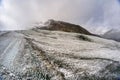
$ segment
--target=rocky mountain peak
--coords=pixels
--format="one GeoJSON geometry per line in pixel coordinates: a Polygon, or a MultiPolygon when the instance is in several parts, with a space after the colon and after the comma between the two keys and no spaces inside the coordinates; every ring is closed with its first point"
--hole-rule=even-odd
{"type": "Polygon", "coordinates": [[[51,19],[46,22],[45,23],[46,26],[41,28],[44,29],[55,31],[58,31],[71,32],[84,34],[88,35],[92,35],[93,34],[89,32],[89,31],[82,27],[78,25],[66,22],[53,20],[54,19],[51,19]]]}

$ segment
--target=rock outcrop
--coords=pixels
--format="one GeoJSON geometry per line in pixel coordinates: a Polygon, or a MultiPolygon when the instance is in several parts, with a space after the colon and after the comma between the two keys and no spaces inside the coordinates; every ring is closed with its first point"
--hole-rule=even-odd
{"type": "Polygon", "coordinates": [[[46,26],[41,28],[43,29],[55,31],[57,30],[58,31],[71,32],[84,34],[88,35],[92,35],[92,33],[91,33],[82,27],[78,25],[73,24],[66,22],[61,21],[57,21],[50,19],[52,20],[49,20],[46,22],[45,23],[46,26]]]}

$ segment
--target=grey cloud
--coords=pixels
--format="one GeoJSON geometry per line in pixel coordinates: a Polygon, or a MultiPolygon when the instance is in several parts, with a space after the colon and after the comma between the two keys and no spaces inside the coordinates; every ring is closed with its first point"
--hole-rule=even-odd
{"type": "Polygon", "coordinates": [[[4,24],[5,24],[1,29],[24,29],[29,28],[30,25],[36,22],[43,21],[47,21],[45,20],[53,18],[51,19],[61,20],[78,24],[83,26],[89,30],[95,33],[99,32],[102,33],[106,31],[107,31],[107,29],[115,27],[116,28],[118,28],[119,27],[120,19],[119,20],[120,14],[120,5],[118,1],[116,0],[28,0],[4,0],[0,9],[3,12],[0,12],[0,21],[4,24]],[[94,29],[96,30],[93,30],[94,29]]]}

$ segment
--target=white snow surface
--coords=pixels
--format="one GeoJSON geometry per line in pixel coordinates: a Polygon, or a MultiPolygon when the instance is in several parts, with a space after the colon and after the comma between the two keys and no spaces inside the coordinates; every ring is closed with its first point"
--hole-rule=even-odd
{"type": "MultiPolygon", "coordinates": [[[[89,75],[99,74],[100,76],[100,71],[104,70],[108,65],[112,64],[116,63],[119,64],[120,60],[120,43],[112,40],[109,40],[93,36],[86,35],[77,33],[70,33],[57,31],[37,30],[30,30],[26,31],[18,31],[10,32],[4,35],[0,36],[0,64],[1,64],[6,67],[6,68],[11,69],[17,72],[18,71],[25,71],[26,68],[27,70],[26,66],[33,67],[37,66],[40,62],[34,62],[37,64],[32,63],[31,56],[32,55],[42,54],[40,58],[40,61],[44,61],[41,63],[41,67],[43,65],[48,66],[47,64],[54,66],[55,70],[56,70],[64,74],[65,78],[69,79],[72,77],[76,77],[74,76],[78,74],[81,75],[86,72],[87,73],[89,73],[89,75]],[[92,41],[86,41],[79,38],[80,35],[82,35],[91,40],[92,41]],[[48,63],[45,63],[47,62],[43,60],[42,56],[48,58],[48,63]],[[35,46],[35,48],[27,47],[24,45],[35,46]],[[38,49],[44,51],[44,56],[42,52],[41,54],[40,52],[38,49]]],[[[37,55],[35,59],[39,59],[37,55]]]]}

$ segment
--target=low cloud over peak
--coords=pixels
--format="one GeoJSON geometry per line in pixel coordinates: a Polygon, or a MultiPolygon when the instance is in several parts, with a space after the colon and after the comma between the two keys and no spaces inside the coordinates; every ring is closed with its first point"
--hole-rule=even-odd
{"type": "Polygon", "coordinates": [[[45,21],[49,19],[61,20],[77,24],[81,25],[93,32],[96,33],[102,33],[106,31],[111,28],[118,28],[120,24],[120,18],[119,20],[120,14],[120,5],[118,0],[80,0],[51,0],[53,1],[47,0],[19,0],[3,0],[1,5],[0,6],[0,28],[1,30],[5,30],[24,29],[29,28],[30,25],[40,21],[45,21]]]}

